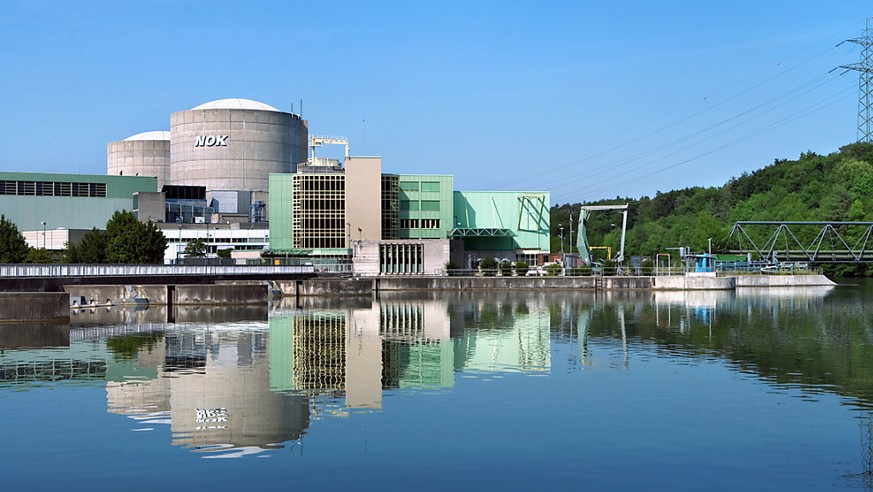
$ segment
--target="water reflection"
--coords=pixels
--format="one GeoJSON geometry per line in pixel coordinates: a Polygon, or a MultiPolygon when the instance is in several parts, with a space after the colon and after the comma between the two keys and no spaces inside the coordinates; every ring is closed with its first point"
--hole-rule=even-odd
{"type": "Polygon", "coordinates": [[[873,403],[873,319],[870,299],[846,289],[818,289],[661,292],[613,292],[606,295],[543,292],[397,294],[375,299],[285,299],[268,307],[125,310],[105,308],[76,312],[69,327],[0,327],[0,390],[21,389],[64,381],[105,387],[108,412],[130,418],[130,430],[139,432],[169,429],[171,443],[214,457],[234,457],[264,453],[302,441],[317,421],[379,412],[392,404],[385,396],[399,393],[427,399],[427,394],[456,392],[461,377],[477,385],[491,378],[583,373],[598,370],[633,372],[653,357],[668,361],[715,361],[777,389],[810,401],[823,392],[841,395],[846,403],[864,411],[861,428],[865,470],[873,470],[869,410],[873,403]]]}

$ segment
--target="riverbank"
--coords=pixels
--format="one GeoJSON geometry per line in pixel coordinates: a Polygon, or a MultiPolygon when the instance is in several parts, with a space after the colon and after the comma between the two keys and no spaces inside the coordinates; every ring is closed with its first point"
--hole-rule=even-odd
{"type": "Polygon", "coordinates": [[[395,277],[353,278],[349,277],[315,278],[300,280],[246,280],[217,282],[213,284],[159,285],[64,285],[64,293],[30,292],[0,292],[0,322],[19,322],[23,321],[60,322],[68,321],[70,310],[86,307],[195,305],[202,306],[265,305],[270,299],[279,298],[378,296],[380,292],[500,291],[543,291],[594,292],[629,291],[736,290],[746,288],[783,288],[837,285],[824,275],[774,275],[723,277],[705,276],[613,277],[395,277]]]}

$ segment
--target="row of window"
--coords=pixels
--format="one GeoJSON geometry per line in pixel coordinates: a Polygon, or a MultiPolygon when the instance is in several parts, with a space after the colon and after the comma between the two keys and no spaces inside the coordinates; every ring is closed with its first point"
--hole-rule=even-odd
{"type": "Polygon", "coordinates": [[[400,229],[440,229],[440,219],[400,219],[400,229]]]}
{"type": "Polygon", "coordinates": [[[440,192],[440,182],[431,182],[423,181],[425,182],[411,181],[400,181],[400,189],[403,191],[410,191],[433,192],[440,192]]]}
{"type": "Polygon", "coordinates": [[[400,201],[400,210],[407,211],[440,211],[440,201],[436,200],[424,200],[420,201],[400,201]]]}
{"type": "Polygon", "coordinates": [[[105,198],[107,195],[107,187],[105,183],[54,182],[28,181],[0,180],[0,195],[43,196],[97,197],[105,198]]]}

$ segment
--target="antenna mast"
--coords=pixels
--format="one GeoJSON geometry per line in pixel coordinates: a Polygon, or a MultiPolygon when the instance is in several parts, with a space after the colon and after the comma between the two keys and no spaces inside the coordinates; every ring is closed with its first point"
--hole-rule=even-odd
{"type": "Polygon", "coordinates": [[[873,122],[871,122],[871,107],[873,103],[871,99],[871,91],[873,91],[873,31],[870,26],[870,18],[865,20],[865,28],[861,37],[845,40],[836,45],[839,46],[845,43],[853,43],[862,47],[861,56],[861,62],[837,67],[844,70],[842,74],[851,71],[859,71],[859,97],[857,127],[858,142],[873,142],[873,122]]]}

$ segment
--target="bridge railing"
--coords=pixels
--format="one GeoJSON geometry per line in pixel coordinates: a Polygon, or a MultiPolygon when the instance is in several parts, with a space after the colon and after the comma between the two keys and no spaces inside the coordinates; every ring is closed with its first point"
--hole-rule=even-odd
{"type": "MultiPolygon", "coordinates": [[[[0,278],[81,277],[134,277],[167,276],[266,275],[301,274],[319,274],[315,266],[309,265],[149,265],[63,264],[0,264],[0,278]]],[[[343,273],[342,269],[323,267],[318,268],[332,274],[343,273]]]]}

